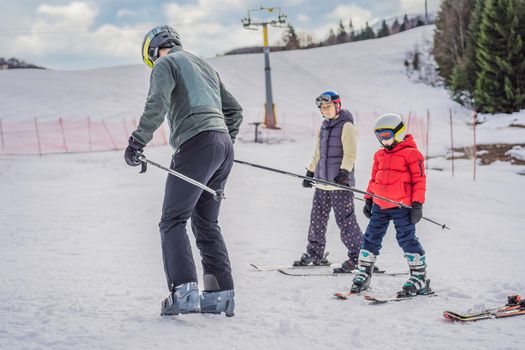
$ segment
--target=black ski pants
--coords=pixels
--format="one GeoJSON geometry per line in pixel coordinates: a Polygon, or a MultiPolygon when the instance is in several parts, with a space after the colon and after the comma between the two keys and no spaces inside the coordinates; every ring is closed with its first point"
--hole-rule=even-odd
{"type": "MultiPolygon", "coordinates": [[[[160,227],[162,249],[164,265],[168,286],[170,290],[181,284],[189,282],[197,282],[196,269],[186,228],[187,221],[191,218],[191,223],[197,246],[200,251],[204,274],[211,274],[217,279],[220,290],[233,290],[233,282],[228,252],[218,222],[220,202],[215,200],[211,194],[172,175],[168,175],[165,191],[160,227]]],[[[182,144],[178,151],[174,154],[171,165],[171,169],[202,183],[215,190],[223,189],[233,164],[234,155],[232,142],[228,133],[215,131],[204,131],[182,144]]]]}

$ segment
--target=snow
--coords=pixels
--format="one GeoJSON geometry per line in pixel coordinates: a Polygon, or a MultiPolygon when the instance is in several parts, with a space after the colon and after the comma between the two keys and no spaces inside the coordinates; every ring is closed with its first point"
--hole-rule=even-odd
{"type": "Polygon", "coordinates": [[[506,155],[510,155],[510,156],[519,160],[525,161],[525,148],[520,146],[514,146],[512,149],[506,152],[506,155]]]}
{"type": "MultiPolygon", "coordinates": [[[[472,181],[472,160],[455,160],[455,177],[451,176],[449,160],[433,157],[429,162],[427,201],[423,215],[452,227],[448,231],[424,221],[418,224],[418,235],[428,255],[429,273],[437,297],[373,306],[361,298],[340,301],[332,298],[332,292],[349,290],[352,277],[289,277],[273,272],[254,272],[248,264],[281,265],[296,260],[305,249],[312,191],[302,188],[299,180],[235,164],[226,189],[220,221],[231,257],[236,286],[236,317],[193,315],[164,318],[159,316],[160,302],[167,294],[162,264],[158,224],[166,174],[155,167],[142,174],[124,164],[121,151],[39,156],[0,156],[0,280],[0,349],[160,349],[169,348],[206,349],[328,348],[401,349],[410,344],[423,348],[524,349],[525,317],[483,321],[466,325],[447,323],[442,316],[443,310],[464,311],[469,309],[502,305],[508,295],[525,293],[523,190],[523,168],[500,162],[477,168],[477,181],[472,181]]],[[[445,90],[411,82],[405,75],[403,63],[405,52],[432,33],[433,27],[424,27],[387,38],[318,49],[271,54],[277,109],[294,142],[256,144],[239,141],[236,145],[236,158],[303,174],[312,154],[313,97],[325,88],[336,88],[353,112],[417,111],[422,116],[431,109],[431,153],[445,155],[449,142],[449,108],[453,113],[455,143],[470,144],[473,129],[464,122],[471,113],[450,100],[445,90]]],[[[0,71],[1,118],[21,118],[60,113],[72,119],[87,114],[107,119],[117,114],[136,117],[142,107],[147,87],[147,71],[137,65],[79,72],[0,71]]],[[[263,103],[262,57],[258,55],[217,57],[210,60],[246,110],[245,139],[254,132],[248,123],[259,119],[263,103]]],[[[477,126],[478,143],[524,142],[524,128],[507,127],[515,118],[522,119],[523,111],[503,121],[495,117],[477,126]]],[[[368,128],[373,120],[359,120],[357,188],[365,188],[370,173],[372,155],[379,145],[368,128]]],[[[378,265],[395,272],[407,268],[392,227],[385,238],[378,265]]],[[[389,296],[400,288],[406,277],[375,276],[372,281],[373,293],[389,296]]],[[[332,217],[327,234],[327,248],[333,261],[341,263],[346,256],[332,217]]],[[[168,165],[172,151],[167,147],[147,148],[147,157],[168,165]]],[[[356,202],[358,221],[364,231],[367,220],[361,212],[362,202],[356,202]]]]}

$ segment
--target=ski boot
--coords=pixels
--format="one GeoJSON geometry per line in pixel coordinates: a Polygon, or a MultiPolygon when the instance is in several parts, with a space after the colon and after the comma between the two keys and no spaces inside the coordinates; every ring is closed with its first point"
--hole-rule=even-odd
{"type": "Polygon", "coordinates": [[[328,252],[326,252],[322,258],[318,258],[310,255],[307,253],[303,253],[300,259],[301,260],[294,261],[293,266],[306,266],[310,265],[321,266],[329,266],[331,263],[327,260],[328,252]]]}
{"type": "Polygon", "coordinates": [[[407,259],[410,271],[410,276],[403,286],[402,291],[398,292],[398,297],[405,297],[410,296],[431,294],[430,284],[430,280],[426,280],[426,268],[425,255],[421,255],[416,253],[405,253],[405,256],[407,259]]]}
{"type": "Polygon", "coordinates": [[[161,303],[161,316],[194,313],[200,312],[200,304],[198,288],[196,282],[188,282],[175,287],[167,298],[161,303]]]}
{"type": "Polygon", "coordinates": [[[351,273],[358,268],[358,256],[351,256],[350,258],[342,263],[341,267],[334,268],[333,271],[335,273],[351,273]]]}
{"type": "Polygon", "coordinates": [[[205,289],[200,296],[200,312],[207,314],[219,314],[223,311],[228,318],[234,316],[235,303],[234,298],[235,295],[234,290],[219,291],[220,287],[216,278],[210,274],[204,274],[204,285],[205,289]]]}
{"type": "Polygon", "coordinates": [[[521,310],[525,309],[525,298],[524,298],[519,295],[514,295],[512,296],[508,296],[507,299],[507,304],[504,306],[519,306],[521,310]]]}
{"type": "Polygon", "coordinates": [[[358,269],[359,270],[353,281],[353,284],[351,288],[351,292],[356,294],[361,292],[367,289],[370,283],[371,278],[374,270],[374,266],[377,259],[376,255],[366,250],[362,249],[359,254],[358,269]]]}

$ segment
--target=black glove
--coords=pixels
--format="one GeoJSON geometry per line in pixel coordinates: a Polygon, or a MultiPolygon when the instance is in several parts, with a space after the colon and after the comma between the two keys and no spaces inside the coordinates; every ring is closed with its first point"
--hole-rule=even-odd
{"type": "Polygon", "coordinates": [[[145,146],[135,140],[131,137],[130,137],[128,141],[128,147],[126,148],[124,157],[127,164],[131,166],[136,166],[141,165],[142,162],[138,159],[138,156],[141,155],[145,146]]]}
{"type": "Polygon", "coordinates": [[[365,206],[363,207],[363,211],[364,215],[368,218],[370,218],[372,214],[372,210],[373,200],[370,198],[369,198],[365,200],[365,206]]]}
{"type": "Polygon", "coordinates": [[[412,204],[412,208],[410,213],[411,219],[411,223],[414,224],[418,223],[421,219],[423,215],[422,212],[422,204],[418,202],[413,202],[412,204]]]}
{"type": "MultiPolygon", "coordinates": [[[[311,188],[313,184],[313,182],[306,179],[304,179],[302,183],[302,186],[306,188],[311,188]]],[[[307,171],[305,176],[311,178],[313,178],[315,173],[308,170],[307,171]]]]}
{"type": "Polygon", "coordinates": [[[339,184],[348,186],[348,181],[350,173],[346,170],[341,168],[338,174],[334,179],[334,183],[335,182],[339,184]]]}

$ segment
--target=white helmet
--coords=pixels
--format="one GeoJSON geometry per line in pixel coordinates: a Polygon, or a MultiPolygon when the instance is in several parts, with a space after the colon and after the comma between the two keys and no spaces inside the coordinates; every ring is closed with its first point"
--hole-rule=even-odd
{"type": "Polygon", "coordinates": [[[398,114],[391,113],[387,113],[380,116],[375,122],[374,127],[374,131],[376,136],[380,142],[386,139],[394,138],[395,144],[403,141],[406,135],[406,128],[401,118],[398,114]]]}

